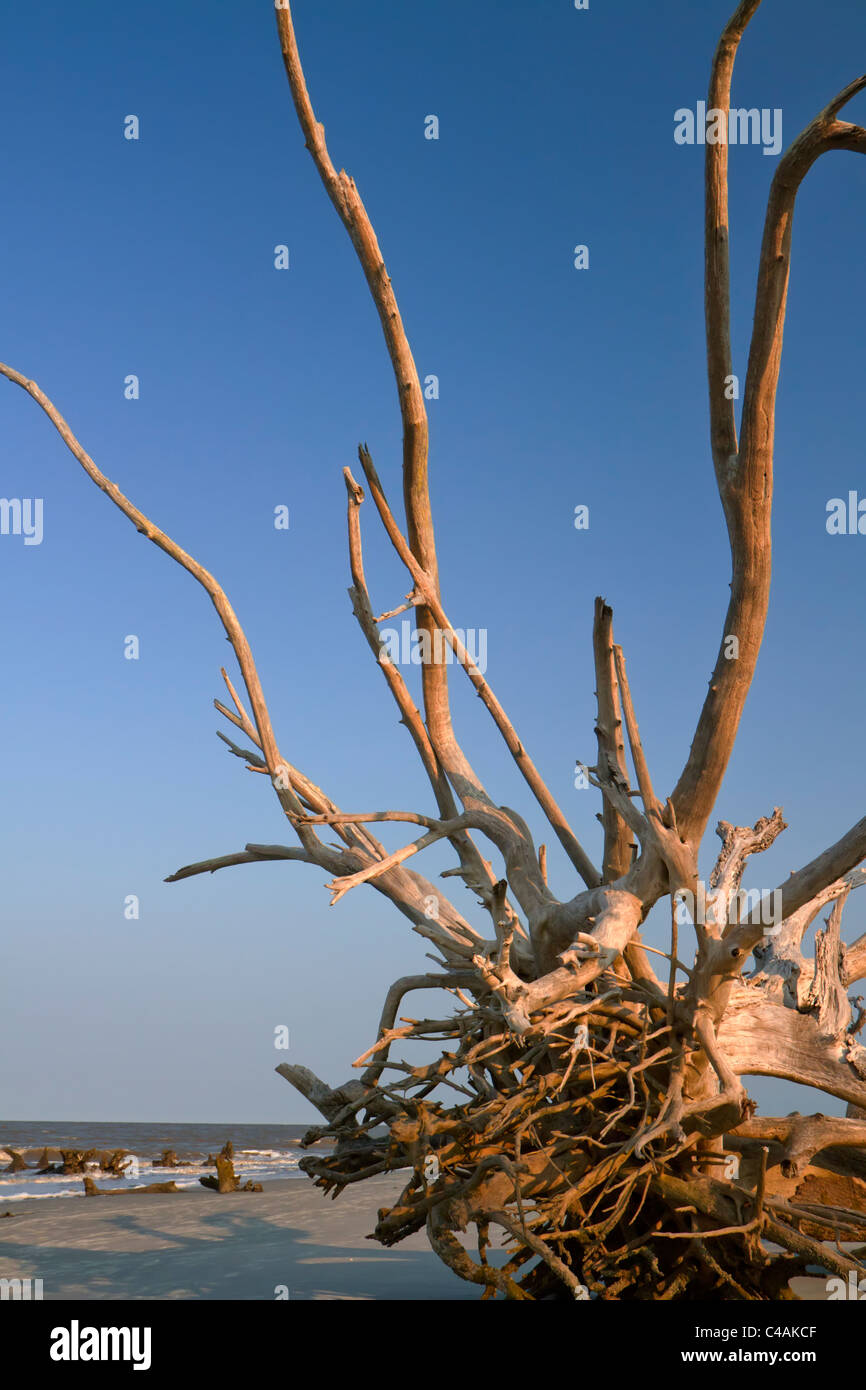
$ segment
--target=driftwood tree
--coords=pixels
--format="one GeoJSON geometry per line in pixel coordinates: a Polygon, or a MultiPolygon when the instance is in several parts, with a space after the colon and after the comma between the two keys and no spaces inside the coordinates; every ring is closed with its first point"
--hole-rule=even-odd
{"type": "MultiPolygon", "coordinates": [[[[811,1263],[843,1276],[865,1265],[842,1245],[866,1239],[866,1051],[856,1039],[863,1013],[848,1000],[848,986],[866,976],[866,935],[845,950],[839,921],[847,896],[866,879],[866,818],[780,885],[768,928],[765,902],[751,908],[740,889],[748,858],[769,846],[785,827],[778,808],[749,828],[718,823],[721,849],[705,894],[698,880],[698,855],[730,757],[760,648],[768,605],[774,421],[796,194],[812,163],[829,150],[866,153],[866,130],[839,119],[841,109],[866,83],[863,76],[836,95],[780,158],[769,194],[739,434],[725,385],[730,373],[727,144],[706,144],[706,332],[712,455],[730,540],[733,582],[715,668],[681,777],[667,798],[657,795],[644,754],[623,652],[614,642],[610,607],[596,599],[593,644],[597,706],[597,762],[588,774],[602,796],[603,848],[599,867],[579,842],[493,691],[452,628],[441,594],[428,489],[428,426],[419,378],[373,226],[352,177],[334,167],[307,90],[288,3],[280,0],[275,13],[289,85],[308,150],[353,244],[378,311],[397,385],[403,428],[403,523],[395,515],[366,446],[358,451],[364,486],[345,468],[353,611],[430,781],[429,809],[344,812],[278,745],[251,649],[219,582],[135,507],[98,468],[36,382],[5,365],[0,371],[40,405],[92,480],[146,536],[193,575],[209,594],[236,655],[247,700],[223,670],[229,701],[215,706],[233,728],[229,750],[270,781],[297,845],[248,844],[242,851],[181,868],[169,881],[263,860],[302,861],[327,871],[334,903],[365,883],[387,898],[432,946],[435,969],[395,981],[387,991],[375,1044],[354,1064],[360,1075],[333,1090],[301,1065],[277,1069],[322,1112],[325,1123],[307,1137],[334,1136],[337,1147],[302,1160],[307,1173],[333,1194],[372,1175],[404,1170],[406,1182],[394,1205],[379,1212],[375,1236],[388,1246],[425,1227],[436,1253],[463,1278],[510,1298],[791,1298],[787,1282],[811,1263]],[[480,697],[583,886],[563,902],[547,886],[546,852],[521,816],[497,802],[479,780],[451,725],[445,641],[480,697]],[[377,612],[364,577],[360,513],[367,494],[410,579],[406,604],[426,640],[421,709],[381,642],[377,612]],[[741,1078],[767,1074],[805,1083],[848,1104],[848,1117],[758,1118],[741,1078]],[[453,874],[475,895],[487,925],[481,929],[409,862],[440,840],[455,852],[453,874]],[[671,901],[671,948],[659,978],[639,932],[647,913],[665,897],[671,901]],[[442,1017],[420,1021],[398,1017],[407,993],[441,989],[442,1017]],[[371,827],[386,820],[419,826],[421,835],[388,854],[371,827]],[[424,1066],[390,1060],[397,1039],[427,1039],[434,1051],[424,1066]],[[831,910],[811,961],[801,954],[803,935],[825,905],[831,910]],[[501,1228],[510,1251],[504,1266],[488,1261],[490,1225],[501,1228]],[[477,1254],[454,1233],[477,1229],[477,1254]]],[[[734,54],[761,0],[744,0],[725,27],[712,64],[708,107],[728,114],[734,54]]]]}

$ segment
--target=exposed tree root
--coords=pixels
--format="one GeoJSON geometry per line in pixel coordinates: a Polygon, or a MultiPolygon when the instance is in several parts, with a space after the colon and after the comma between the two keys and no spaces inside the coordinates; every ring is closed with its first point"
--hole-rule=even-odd
{"type": "MultiPolygon", "coordinates": [[[[754,1141],[748,1135],[759,1123],[747,1119],[710,1177],[696,1151],[728,1127],[732,1108],[722,1093],[672,1124],[672,1086],[683,1059],[672,1055],[670,1028],[657,1023],[651,1001],[629,1000],[627,1028],[618,1016],[627,1010],[593,1000],[609,992],[609,980],[593,986],[577,1016],[564,1019],[557,1005],[532,1018],[530,1031],[518,1039],[495,1015],[492,998],[479,989],[477,1006],[464,1008],[450,1020],[455,1045],[432,1065],[385,1064],[405,1075],[355,1096],[349,1115],[309,1133],[308,1140],[331,1134],[337,1143],[333,1153],[304,1156],[300,1167],[334,1197],[346,1186],[378,1173],[406,1170],[406,1183],[393,1206],[380,1210],[374,1237],[389,1247],[426,1226],[434,1251],[461,1277],[508,1298],[697,1299],[775,1299],[791,1297],[788,1281],[814,1263],[840,1274],[866,1265],[821,1242],[829,1235],[853,1242],[866,1238],[866,1214],[828,1203],[773,1197],[791,1167],[785,1144],[761,1145],[763,1163],[752,1165],[753,1181],[724,1176],[754,1141]],[[429,1097],[431,1079],[467,1084],[471,1093],[450,1104],[429,1097]],[[504,1269],[487,1261],[490,1225],[500,1226],[509,1255],[504,1269]],[[455,1236],[477,1228],[477,1259],[455,1236]],[[394,1110],[383,1135],[380,1120],[384,1100],[394,1110]]],[[[811,1122],[812,1143],[823,1145],[826,1138],[862,1145],[866,1127],[854,1121],[811,1122]]],[[[442,1021],[407,1024],[403,1037],[441,1038],[442,1021]]],[[[786,1124],[805,1154],[807,1125],[786,1124]]],[[[857,1179],[837,1177],[833,1193],[838,1201],[857,1179]]],[[[785,1139],[786,1121],[763,1122],[785,1139]]]]}

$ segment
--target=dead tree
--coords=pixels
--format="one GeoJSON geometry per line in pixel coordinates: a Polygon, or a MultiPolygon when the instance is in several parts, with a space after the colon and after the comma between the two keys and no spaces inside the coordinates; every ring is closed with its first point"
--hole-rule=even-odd
{"type": "Polygon", "coordinates": [[[91,1178],[84,1177],[84,1197],[153,1194],[157,1193],[162,1194],[177,1193],[181,1190],[174,1181],[159,1182],[128,1188],[106,1189],[99,1188],[91,1178]]]}
{"type": "Polygon", "coordinates": [[[248,1180],[242,1186],[240,1178],[235,1174],[233,1159],[233,1149],[230,1141],[215,1159],[215,1164],[217,1171],[217,1176],[209,1175],[199,1177],[199,1183],[204,1187],[223,1194],[242,1191],[263,1192],[262,1185],[248,1180]]]}
{"type": "MultiPolygon", "coordinates": [[[[324,1116],[306,1142],[333,1135],[336,1150],[303,1159],[306,1172],[333,1194],[372,1175],[404,1171],[402,1193],[378,1215],[375,1234],[386,1246],[423,1227],[442,1261],[493,1297],[790,1298],[788,1280],[812,1262],[843,1276],[865,1266],[840,1245],[866,1237],[866,1058],[846,990],[866,974],[866,935],[844,950],[838,929],[844,901],[866,875],[866,817],[781,884],[771,931],[739,892],[747,862],[785,829],[779,809],[749,828],[719,822],[720,853],[705,896],[698,882],[698,854],[730,758],[762,640],[769,595],[774,421],[796,194],[812,163],[832,150],[866,153],[866,132],[838,114],[866,82],[861,76],[836,95],[781,156],[769,192],[739,433],[725,381],[731,375],[727,144],[706,145],[705,310],[712,457],[730,541],[733,579],[717,662],[682,772],[669,796],[658,796],[645,758],[623,650],[614,643],[611,609],[596,599],[593,639],[598,757],[588,773],[601,795],[604,835],[599,868],[578,840],[488,681],[469,656],[443,605],[428,488],[428,426],[419,378],[376,235],[353,178],[334,166],[307,90],[288,2],[275,11],[286,73],[307,148],[355,249],[377,308],[394,372],[403,424],[403,522],[396,516],[366,445],[358,449],[363,485],[345,468],[352,609],[429,780],[432,804],[424,810],[344,811],[279,747],[250,646],[219,582],[130,502],[99,469],[37,383],[8,366],[0,370],[40,405],[91,479],[150,540],[186,569],[209,593],[237,659],[247,700],[223,670],[229,702],[214,702],[234,735],[219,735],[249,769],[267,775],[297,844],[257,844],[177,870],[169,882],[268,859],[312,863],[328,873],[333,904],[364,883],[390,901],[431,946],[434,969],[397,980],[386,993],[376,1042],[355,1064],[360,1075],[333,1089],[301,1065],[278,1069],[324,1116]],[[481,700],[583,886],[559,901],[546,882],[546,852],[521,816],[498,802],[474,771],[451,722],[445,640],[481,700]],[[403,604],[379,617],[363,572],[361,509],[367,495],[410,580],[403,604]],[[848,1103],[848,1118],[757,1118],[742,1077],[788,1077],[848,1103]],[[379,637],[383,619],[411,609],[426,643],[420,708],[379,637]],[[426,846],[449,843],[458,877],[483,910],[466,914],[415,867],[426,846]],[[671,948],[658,975],[639,928],[662,898],[672,903],[671,948]],[[401,1018],[404,996],[418,989],[443,991],[441,1018],[401,1018]],[[390,821],[420,827],[419,836],[392,854],[374,836],[375,824],[390,821]],[[434,1050],[423,1066],[392,1060],[392,1045],[405,1038],[428,1040],[434,1050]],[[825,905],[831,911],[811,961],[802,955],[803,934],[825,905]],[[503,1267],[488,1261],[491,1225],[501,1228],[510,1252],[503,1267]],[[689,901],[700,906],[686,930],[677,917],[689,901]],[[477,1256],[454,1233],[477,1230],[477,1256]]],[[[708,107],[728,115],[734,54],[761,0],[744,0],[725,27],[712,64],[708,107]]]]}

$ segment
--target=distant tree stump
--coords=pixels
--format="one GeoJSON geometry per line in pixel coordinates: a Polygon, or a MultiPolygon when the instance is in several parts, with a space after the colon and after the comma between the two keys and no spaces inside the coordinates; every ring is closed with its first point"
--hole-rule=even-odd
{"type": "Polygon", "coordinates": [[[210,1155],[208,1162],[214,1162],[217,1170],[216,1176],[210,1175],[202,1176],[198,1179],[202,1186],[223,1194],[239,1191],[250,1192],[259,1192],[263,1190],[262,1185],[248,1180],[242,1185],[239,1177],[235,1174],[233,1162],[233,1147],[230,1140],[214,1160],[210,1155]]]}
{"type": "Polygon", "coordinates": [[[237,1191],[240,1186],[240,1180],[235,1173],[231,1157],[225,1156],[225,1149],[215,1159],[217,1173],[216,1178],[212,1175],[203,1176],[199,1178],[200,1184],[208,1189],[217,1191],[222,1194],[237,1191]]]}
{"type": "Polygon", "coordinates": [[[125,1150],[119,1149],[110,1153],[106,1152],[101,1157],[100,1168],[103,1174],[120,1178],[124,1177],[129,1163],[129,1158],[125,1150]]]}
{"type": "Polygon", "coordinates": [[[162,1152],[162,1157],[153,1161],[153,1167],[176,1168],[187,1167],[192,1166],[190,1162],[179,1160],[175,1150],[167,1149],[162,1152]]]}
{"type": "Polygon", "coordinates": [[[59,1171],[65,1175],[82,1175],[85,1171],[88,1163],[101,1162],[103,1154],[95,1149],[89,1149],[85,1151],[67,1149],[69,1150],[60,1150],[61,1158],[61,1164],[59,1171]]]}

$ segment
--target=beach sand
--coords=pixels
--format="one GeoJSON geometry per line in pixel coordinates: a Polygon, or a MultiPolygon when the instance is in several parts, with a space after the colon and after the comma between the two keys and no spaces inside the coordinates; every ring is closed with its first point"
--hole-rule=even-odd
{"type": "Polygon", "coordinates": [[[377,1208],[388,1203],[400,1189],[400,1182],[388,1177],[368,1180],[331,1201],[304,1179],[267,1181],[261,1194],[240,1193],[221,1196],[203,1189],[169,1195],[24,1199],[0,1210],[14,1210],[13,1219],[0,1219],[0,1277],[42,1279],[44,1300],[212,1299],[273,1300],[277,1286],[286,1286],[290,1299],[478,1300],[481,1291],[454,1276],[431,1251],[423,1231],[389,1250],[365,1237],[375,1224],[377,1208]]]}
{"type": "MultiPolygon", "coordinates": [[[[377,1208],[390,1202],[400,1190],[399,1180],[384,1177],[367,1180],[332,1201],[306,1181],[290,1178],[266,1182],[262,1194],[239,1193],[220,1196],[202,1189],[172,1194],[125,1195],[121,1197],[24,1199],[14,1204],[15,1217],[0,1220],[0,1278],[42,1279],[44,1300],[103,1300],[177,1299],[273,1300],[280,1285],[292,1300],[479,1300],[480,1290],[454,1276],[432,1252],[422,1231],[389,1250],[365,1238],[375,1223],[377,1208]]],[[[822,1300],[827,1298],[826,1276],[794,1279],[793,1288],[803,1300],[822,1300]]]]}

